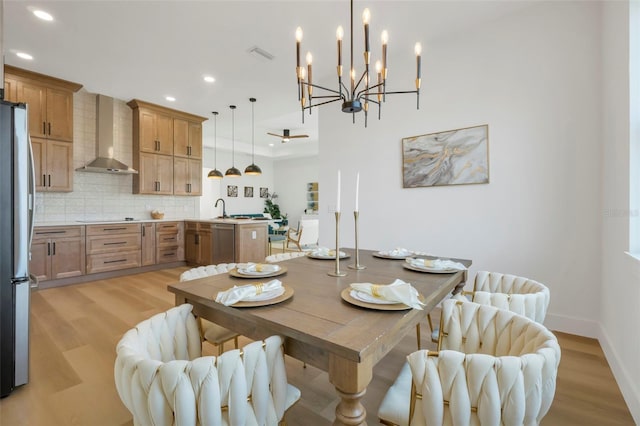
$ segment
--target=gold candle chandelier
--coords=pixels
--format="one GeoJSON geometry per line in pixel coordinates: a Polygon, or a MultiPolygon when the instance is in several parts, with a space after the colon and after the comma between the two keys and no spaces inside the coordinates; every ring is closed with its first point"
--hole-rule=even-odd
{"type": "Polygon", "coordinates": [[[350,3],[351,30],[350,49],[350,86],[348,87],[343,83],[342,44],[344,33],[342,26],[338,27],[336,32],[338,57],[337,62],[337,70],[338,86],[337,90],[314,84],[312,78],[312,56],[310,51],[306,54],[307,67],[301,66],[300,50],[303,33],[301,26],[296,29],[296,71],[298,91],[298,98],[301,105],[302,119],[304,123],[304,112],[318,106],[340,101],[342,102],[342,112],[351,113],[355,124],[355,113],[364,110],[366,128],[369,104],[371,102],[378,105],[378,119],[381,115],[381,104],[386,101],[386,95],[395,94],[407,94],[416,93],[417,109],[419,109],[419,98],[421,79],[421,52],[422,48],[420,43],[415,44],[416,68],[415,90],[401,91],[386,91],[387,73],[388,73],[387,58],[388,34],[386,30],[382,32],[381,37],[382,45],[381,60],[377,60],[375,66],[377,77],[377,83],[371,86],[370,73],[370,62],[371,56],[369,38],[369,29],[370,13],[369,9],[365,9],[362,16],[364,29],[364,72],[358,77],[354,67],[353,52],[353,0],[350,3]],[[317,96],[312,93],[315,87],[327,94],[317,96]],[[313,100],[318,100],[314,105],[313,100]]]}

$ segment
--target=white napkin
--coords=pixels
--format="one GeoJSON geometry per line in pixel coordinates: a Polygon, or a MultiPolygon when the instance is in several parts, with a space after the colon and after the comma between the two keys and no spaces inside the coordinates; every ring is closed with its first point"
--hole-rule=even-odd
{"type": "Polygon", "coordinates": [[[464,270],[468,269],[462,264],[448,259],[431,259],[411,258],[407,258],[407,262],[411,265],[420,268],[426,268],[434,270],[464,270]]]}
{"type": "Polygon", "coordinates": [[[280,271],[280,266],[272,264],[251,263],[247,263],[238,265],[237,270],[241,273],[259,274],[263,274],[280,271]]]}
{"type": "MultiPolygon", "coordinates": [[[[334,257],[336,256],[335,251],[334,249],[330,249],[323,247],[318,247],[311,252],[313,256],[330,257],[334,257]]],[[[342,257],[346,256],[346,253],[342,251],[339,252],[339,256],[342,257]]]]}
{"type": "Polygon", "coordinates": [[[415,309],[422,310],[423,303],[418,298],[418,293],[416,289],[412,287],[410,283],[407,283],[397,278],[393,283],[386,285],[379,285],[368,283],[354,283],[350,284],[351,288],[356,291],[377,299],[404,304],[415,309]]]}
{"type": "Polygon", "coordinates": [[[405,257],[409,256],[413,254],[413,252],[407,249],[403,248],[397,248],[387,251],[380,251],[379,253],[386,256],[397,257],[405,257]]]}
{"type": "Polygon", "coordinates": [[[234,287],[228,290],[220,292],[217,295],[215,301],[224,305],[229,306],[241,301],[256,301],[269,300],[284,294],[284,288],[280,280],[275,279],[265,283],[256,283],[234,287]]]}

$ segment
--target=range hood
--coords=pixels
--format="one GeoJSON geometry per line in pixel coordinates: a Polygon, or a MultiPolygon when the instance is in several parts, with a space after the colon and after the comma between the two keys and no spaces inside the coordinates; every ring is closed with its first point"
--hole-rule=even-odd
{"type": "Polygon", "coordinates": [[[118,174],[137,174],[138,172],[121,162],[113,158],[114,148],[114,139],[113,135],[114,123],[114,102],[113,98],[102,95],[97,95],[96,99],[97,107],[97,112],[96,137],[97,141],[96,154],[97,158],[86,165],[77,169],[77,171],[118,174]]]}

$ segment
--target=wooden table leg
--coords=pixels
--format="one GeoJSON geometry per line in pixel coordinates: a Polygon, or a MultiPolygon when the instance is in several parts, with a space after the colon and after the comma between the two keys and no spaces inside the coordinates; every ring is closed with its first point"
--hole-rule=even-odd
{"type": "Polygon", "coordinates": [[[335,386],[337,393],[341,399],[336,408],[336,417],[333,425],[366,425],[366,410],[360,401],[366,392],[366,388],[372,379],[372,365],[369,359],[359,363],[332,355],[329,356],[329,380],[335,386]]]}

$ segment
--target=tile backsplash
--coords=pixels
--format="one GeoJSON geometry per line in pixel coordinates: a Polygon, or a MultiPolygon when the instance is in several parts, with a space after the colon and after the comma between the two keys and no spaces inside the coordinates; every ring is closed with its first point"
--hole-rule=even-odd
{"type": "MultiPolygon", "coordinates": [[[[132,194],[132,175],[120,175],[74,171],[74,191],[69,193],[36,192],[36,222],[70,222],[81,220],[122,219],[129,216],[138,219],[149,219],[151,209],[163,211],[168,219],[175,218],[198,217],[200,197],[189,197],[142,195],[132,194]]],[[[80,167],[96,158],[96,95],[82,89],[74,94],[74,169],[80,167]]],[[[114,99],[114,158],[128,165],[132,166],[132,111],[123,100],[114,99]]]]}

